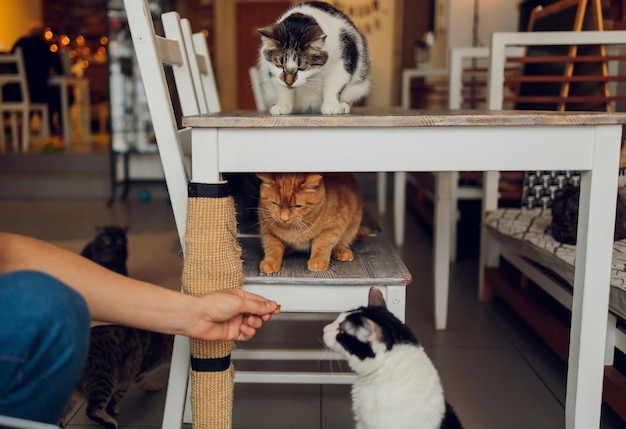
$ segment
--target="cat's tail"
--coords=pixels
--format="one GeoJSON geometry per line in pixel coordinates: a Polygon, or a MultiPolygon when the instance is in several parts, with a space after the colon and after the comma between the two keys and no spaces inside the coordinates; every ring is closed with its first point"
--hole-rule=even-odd
{"type": "Polygon", "coordinates": [[[360,226],[356,234],[355,239],[356,240],[361,240],[367,238],[370,234],[371,232],[369,228],[364,226],[360,226]]]}

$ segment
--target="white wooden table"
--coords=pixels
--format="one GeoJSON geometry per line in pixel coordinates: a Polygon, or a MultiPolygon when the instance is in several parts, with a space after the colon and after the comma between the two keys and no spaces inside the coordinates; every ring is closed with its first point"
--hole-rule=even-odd
{"type": "MultiPolygon", "coordinates": [[[[192,182],[217,183],[223,172],[258,172],[346,171],[361,172],[394,171],[463,171],[582,170],[578,241],[567,386],[566,425],[568,429],[599,428],[602,387],[604,349],[613,235],[613,224],[603,220],[607,213],[615,213],[615,193],[605,191],[616,188],[622,123],[626,122],[626,114],[563,112],[456,111],[452,113],[394,111],[337,116],[307,115],[271,116],[257,112],[228,112],[183,118],[183,126],[192,127],[192,182]]],[[[434,280],[436,313],[446,310],[449,274],[449,254],[450,204],[439,204],[446,213],[439,215],[434,236],[434,280]]],[[[449,198],[450,174],[443,174],[439,186],[442,200],[449,198]]]]}

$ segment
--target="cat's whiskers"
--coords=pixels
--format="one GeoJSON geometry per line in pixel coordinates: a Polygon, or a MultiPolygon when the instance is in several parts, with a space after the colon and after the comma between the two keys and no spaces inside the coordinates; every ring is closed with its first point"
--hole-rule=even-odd
{"type": "Polygon", "coordinates": [[[329,367],[328,372],[332,374],[337,373],[341,373],[345,372],[345,368],[343,366],[344,359],[337,357],[336,353],[332,350],[322,341],[322,356],[320,360],[320,363],[324,362],[328,362],[329,367]]]}

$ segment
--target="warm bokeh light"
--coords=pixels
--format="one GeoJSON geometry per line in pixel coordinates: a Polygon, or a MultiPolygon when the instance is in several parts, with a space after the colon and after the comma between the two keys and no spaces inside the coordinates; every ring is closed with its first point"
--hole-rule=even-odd
{"type": "Polygon", "coordinates": [[[104,36],[100,38],[100,44],[103,45],[107,44],[108,42],[108,38],[105,36],[104,36]]]}
{"type": "Polygon", "coordinates": [[[80,63],[81,68],[85,69],[89,67],[89,61],[85,60],[82,60],[80,63]]]}
{"type": "Polygon", "coordinates": [[[58,45],[54,44],[51,44],[49,50],[50,48],[50,51],[55,53],[59,51],[58,45]]]}
{"type": "Polygon", "coordinates": [[[88,56],[90,54],[90,50],[89,47],[83,47],[81,52],[83,56],[88,56]]]}
{"type": "Polygon", "coordinates": [[[51,41],[54,35],[52,31],[49,28],[45,30],[44,34],[44,38],[49,41],[50,39],[51,41]]]}
{"type": "Polygon", "coordinates": [[[68,46],[70,43],[70,39],[67,35],[64,35],[60,36],[60,43],[64,46],[68,46]]]}
{"type": "Polygon", "coordinates": [[[84,45],[85,44],[85,40],[84,36],[80,35],[79,34],[76,38],[76,43],[80,46],[84,45]]]}

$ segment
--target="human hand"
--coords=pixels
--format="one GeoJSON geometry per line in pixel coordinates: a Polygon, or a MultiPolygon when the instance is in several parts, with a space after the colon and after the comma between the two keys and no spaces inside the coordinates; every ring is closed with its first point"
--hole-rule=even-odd
{"type": "Polygon", "coordinates": [[[251,339],[263,324],[271,319],[272,314],[277,314],[280,310],[280,306],[275,302],[258,295],[244,291],[238,287],[233,289],[227,289],[196,297],[195,302],[195,311],[191,313],[192,318],[188,321],[188,331],[186,335],[190,337],[208,341],[217,340],[239,340],[243,341],[251,339]]]}

